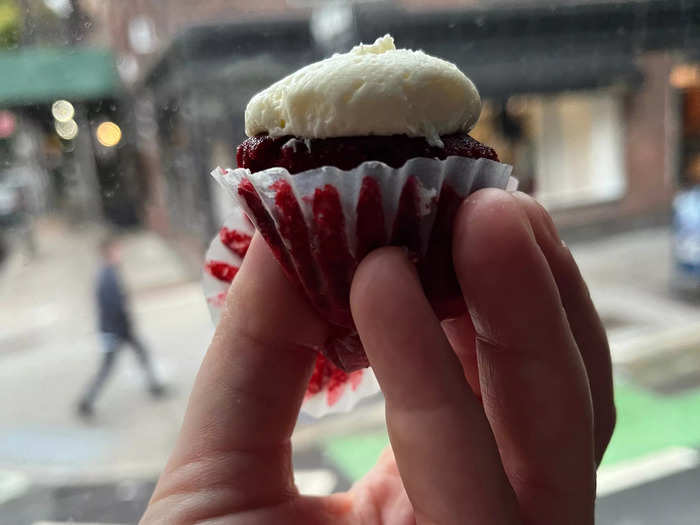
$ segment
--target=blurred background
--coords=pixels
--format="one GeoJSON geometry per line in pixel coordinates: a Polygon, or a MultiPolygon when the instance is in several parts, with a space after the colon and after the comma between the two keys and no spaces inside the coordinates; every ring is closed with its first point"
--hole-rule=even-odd
{"type": "MultiPolygon", "coordinates": [[[[415,0],[339,2],[311,0],[0,0],[0,524],[137,522],[175,439],[195,373],[213,331],[199,283],[204,249],[231,207],[208,172],[235,163],[235,147],[243,138],[243,112],[250,95],[302,65],[390,32],[399,46],[423,50],[456,63],[478,86],[486,104],[474,136],[495,147],[503,161],[513,164],[522,189],[535,195],[551,212],[578,260],[610,335],[615,372],[618,426],[599,474],[598,523],[614,525],[697,524],[700,516],[700,129],[700,1],[493,0],[415,0]],[[108,232],[119,231],[123,275],[137,332],[147,347],[166,394],[152,400],[133,353],[123,352],[90,417],[79,417],[76,403],[102,359],[94,309],[94,279],[99,266],[98,242],[108,232]]],[[[303,490],[320,494],[346,488],[371,466],[387,442],[381,399],[371,399],[349,415],[300,421],[295,435],[297,479],[303,490]]]]}

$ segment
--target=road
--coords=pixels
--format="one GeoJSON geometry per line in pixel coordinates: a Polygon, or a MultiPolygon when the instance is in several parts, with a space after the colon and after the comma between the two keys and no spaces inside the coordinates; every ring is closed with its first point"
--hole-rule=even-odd
{"type": "MultiPolygon", "coordinates": [[[[5,394],[0,397],[0,522],[24,524],[40,519],[133,522],[143,506],[178,432],[190,388],[212,331],[199,283],[188,277],[179,260],[161,239],[144,231],[125,236],[123,273],[129,289],[139,332],[151,349],[158,371],[169,387],[169,397],[151,401],[133,355],[123,351],[117,371],[97,404],[97,418],[88,424],[75,417],[74,403],[97,365],[99,342],[94,327],[91,285],[97,262],[94,248],[102,233],[99,228],[72,228],[56,218],[39,222],[37,235],[39,251],[35,259],[15,252],[0,271],[0,383],[5,394]]],[[[620,423],[603,468],[611,471],[674,447],[692,448],[700,443],[700,407],[700,394],[696,387],[700,363],[695,354],[700,347],[699,307],[669,295],[669,234],[661,228],[571,245],[610,335],[618,380],[620,423]]],[[[343,488],[368,468],[386,442],[380,399],[345,417],[327,418],[314,425],[304,419],[295,434],[296,462],[304,486],[319,492],[343,488]]],[[[697,502],[686,494],[700,488],[697,469],[691,465],[660,480],[636,481],[599,499],[599,523],[614,525],[691,523],[682,516],[697,511],[697,502]],[[654,517],[673,509],[673,515],[661,521],[654,517]],[[642,513],[643,503],[654,507],[642,513]]]]}

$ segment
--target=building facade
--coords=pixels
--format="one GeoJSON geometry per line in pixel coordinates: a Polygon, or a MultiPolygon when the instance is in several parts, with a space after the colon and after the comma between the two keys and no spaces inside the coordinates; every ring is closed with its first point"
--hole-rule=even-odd
{"type": "Polygon", "coordinates": [[[672,79],[678,68],[694,63],[700,44],[700,7],[679,1],[610,2],[560,1],[553,8],[550,2],[442,2],[428,6],[414,2],[376,2],[338,5],[312,1],[198,2],[196,9],[191,3],[126,0],[105,3],[113,43],[122,58],[122,71],[137,71],[130,80],[143,138],[139,145],[148,173],[153,223],[205,243],[227,212],[227,201],[208,174],[216,165],[233,165],[235,145],[243,139],[243,111],[250,95],[303,64],[391,32],[400,47],[418,48],[456,63],[479,87],[486,107],[474,135],[497,148],[503,160],[512,163],[522,188],[534,194],[549,208],[561,228],[621,228],[665,219],[685,168],[683,108],[688,100],[672,79]],[[138,67],[128,66],[134,56],[138,67]]]}

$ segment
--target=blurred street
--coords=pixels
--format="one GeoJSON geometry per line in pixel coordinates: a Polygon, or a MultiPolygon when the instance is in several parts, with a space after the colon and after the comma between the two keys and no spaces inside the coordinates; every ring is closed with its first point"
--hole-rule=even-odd
{"type": "MultiPolygon", "coordinates": [[[[390,33],[398,48],[415,49],[454,63],[478,88],[483,109],[468,135],[498,152],[500,161],[512,165],[521,190],[534,196],[550,213],[578,261],[611,341],[618,423],[598,474],[597,523],[605,525],[682,525],[698,523],[700,467],[700,3],[683,1],[479,0],[426,3],[404,0],[369,2],[172,0],[0,0],[0,411],[0,525],[121,524],[137,523],[177,436],[194,378],[213,331],[198,272],[206,242],[232,209],[228,197],[209,174],[214,167],[234,165],[237,147],[245,138],[247,104],[254,94],[305,65],[390,33]],[[123,348],[89,419],[78,415],[78,401],[101,363],[103,342],[96,328],[95,284],[105,233],[115,229],[124,232],[117,241],[136,334],[149,350],[166,395],[152,379],[152,393],[134,352],[123,348]]],[[[315,420],[302,414],[293,435],[295,478],[302,493],[319,495],[346,489],[369,470],[388,441],[381,394],[345,414],[315,420]]],[[[127,331],[117,278],[109,271],[102,273],[102,317],[127,331]]],[[[333,105],[352,107],[354,98],[333,97],[333,105]]],[[[103,244],[103,260],[120,259],[103,244]]],[[[82,416],[91,413],[86,395],[82,416]]],[[[370,125],[368,135],[383,134],[370,125]]]]}
{"type": "MultiPolygon", "coordinates": [[[[130,291],[137,328],[153,354],[157,370],[168,387],[169,396],[158,400],[149,399],[140,369],[130,351],[121,352],[118,368],[97,404],[95,421],[86,422],[76,417],[75,402],[96,367],[99,349],[92,309],[92,283],[97,262],[95,247],[101,232],[98,228],[73,229],[57,218],[37,222],[38,253],[32,258],[17,247],[0,272],[0,381],[6,394],[0,397],[0,516],[1,523],[31,523],[37,519],[81,517],[70,514],[72,508],[87,512],[86,521],[101,519],[127,523],[136,519],[173,444],[195,374],[212,331],[199,282],[189,279],[177,256],[154,233],[131,233],[123,239],[123,275],[130,291]],[[110,503],[109,509],[99,508],[100,494],[110,503]],[[85,497],[92,502],[85,511],[85,497]]],[[[659,394],[671,405],[659,408],[665,412],[673,411],[673,393],[697,386],[688,380],[700,375],[699,344],[700,328],[697,305],[674,298],[669,292],[669,235],[665,229],[651,229],[571,245],[608,328],[623,394],[636,400],[640,392],[659,394]],[[673,362],[674,356],[685,365],[651,368],[666,371],[662,378],[650,373],[645,363],[660,359],[673,362]],[[657,341],[651,351],[648,341],[657,341]]],[[[306,479],[311,490],[322,492],[345,487],[368,468],[386,442],[381,399],[350,413],[311,424],[303,418],[296,435],[298,470],[323,469],[306,479]]],[[[617,436],[606,459],[619,464],[665,449],[664,438],[674,439],[683,430],[687,439],[700,439],[689,413],[686,428],[678,429],[635,453],[630,451],[623,405],[617,436]]],[[[629,487],[628,482],[616,480],[609,495],[629,487]]],[[[681,397],[682,411],[700,403],[681,397]]],[[[618,521],[600,523],[648,523],[618,521]]]]}
{"type": "Polygon", "coordinates": [[[116,372],[98,402],[96,420],[88,425],[76,417],[75,402],[96,369],[100,355],[100,344],[95,327],[93,290],[97,261],[98,229],[70,229],[59,220],[48,220],[37,224],[39,244],[37,257],[31,259],[17,249],[2,270],[2,307],[0,311],[0,381],[8,395],[1,397],[0,468],[17,469],[46,481],[68,473],[100,476],[107,469],[138,467],[142,472],[147,464],[157,469],[170,446],[181,418],[185,400],[211,331],[208,313],[202,300],[199,283],[187,279],[177,257],[153,234],[142,233],[125,236],[123,244],[124,257],[123,276],[131,293],[133,312],[138,332],[152,352],[159,374],[172,390],[171,396],[156,402],[148,398],[143,377],[132,352],[122,350],[116,372]]]}

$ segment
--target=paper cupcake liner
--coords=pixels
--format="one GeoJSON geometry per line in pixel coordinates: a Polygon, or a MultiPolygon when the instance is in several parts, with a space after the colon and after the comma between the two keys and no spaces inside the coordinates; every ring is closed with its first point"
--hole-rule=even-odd
{"type": "Polygon", "coordinates": [[[216,169],[212,174],[241,207],[229,218],[207,253],[205,269],[205,290],[213,319],[217,319],[229,284],[243,258],[222,241],[232,230],[248,236],[253,232],[248,217],[265,239],[288,277],[304,291],[314,306],[337,330],[322,347],[301,409],[315,417],[352,409],[360,399],[377,393],[379,388],[354,327],[349,310],[349,289],[356,266],[369,251],[384,245],[405,246],[415,259],[426,293],[441,317],[449,317],[454,303],[463,308],[451,260],[452,222],[460,203],[468,194],[485,187],[515,190],[518,182],[510,176],[511,166],[489,160],[449,157],[444,160],[415,158],[396,170],[380,162],[366,162],[351,171],[325,167],[293,175],[283,168],[273,168],[252,174],[246,169],[216,169]],[[227,263],[231,269],[215,263],[227,263]]]}
{"type": "Polygon", "coordinates": [[[284,168],[272,168],[254,173],[246,169],[216,169],[212,174],[245,211],[267,242],[289,278],[301,287],[320,314],[338,328],[337,334],[324,345],[324,352],[338,367],[350,372],[369,365],[354,328],[349,308],[349,293],[352,277],[358,263],[369,251],[384,245],[405,246],[415,260],[428,297],[441,317],[456,315],[454,308],[463,308],[451,260],[452,222],[460,203],[470,193],[485,187],[514,189],[518,183],[510,176],[511,166],[486,159],[474,159],[452,156],[443,160],[423,158],[411,159],[398,169],[379,162],[370,160],[351,170],[323,167],[292,175],[284,168]]]}
{"type": "MultiPolygon", "coordinates": [[[[237,208],[226,220],[219,232],[211,242],[205,256],[202,284],[208,307],[214,324],[218,324],[228,290],[241,265],[255,230],[251,222],[241,209],[237,208]]],[[[379,386],[371,369],[358,370],[349,374],[342,371],[322,354],[332,352],[320,349],[302,406],[302,411],[317,418],[327,414],[350,411],[360,399],[379,393],[379,386]]]]}
{"type": "Polygon", "coordinates": [[[255,232],[254,226],[242,210],[238,207],[225,221],[219,232],[211,242],[205,256],[202,280],[202,284],[210,314],[215,325],[218,324],[228,290],[232,281],[241,265],[246,252],[255,232]]]}

